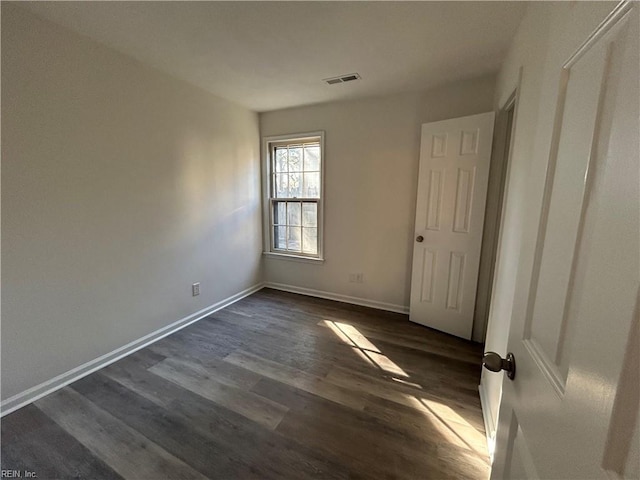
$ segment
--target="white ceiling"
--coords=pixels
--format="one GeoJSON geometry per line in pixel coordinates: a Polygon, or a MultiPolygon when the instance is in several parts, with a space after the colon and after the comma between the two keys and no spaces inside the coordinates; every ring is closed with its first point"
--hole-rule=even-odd
{"type": "Polygon", "coordinates": [[[31,11],[74,30],[168,73],[256,111],[265,111],[342,99],[423,90],[449,82],[493,73],[497,71],[526,7],[525,2],[379,2],[375,1],[345,2],[98,2],[26,2],[21,4],[31,11]],[[362,80],[330,86],[321,79],[354,72],[360,73],[362,80]]]}

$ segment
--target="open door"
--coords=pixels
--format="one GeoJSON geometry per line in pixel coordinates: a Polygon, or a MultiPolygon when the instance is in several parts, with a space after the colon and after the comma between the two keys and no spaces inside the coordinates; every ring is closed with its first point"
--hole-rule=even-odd
{"type": "Polygon", "coordinates": [[[429,123],[422,126],[422,132],[412,271],[410,310],[410,320],[466,339],[471,339],[472,333],[489,172],[494,121],[494,112],[429,123]]]}
{"type": "Polygon", "coordinates": [[[638,427],[639,406],[639,382],[638,289],[640,281],[640,250],[639,53],[638,3],[621,4],[575,52],[559,72],[561,83],[540,219],[532,238],[535,243],[533,258],[522,255],[520,259],[509,345],[515,359],[515,377],[511,381],[505,374],[492,479],[531,479],[640,478],[638,427]]]}

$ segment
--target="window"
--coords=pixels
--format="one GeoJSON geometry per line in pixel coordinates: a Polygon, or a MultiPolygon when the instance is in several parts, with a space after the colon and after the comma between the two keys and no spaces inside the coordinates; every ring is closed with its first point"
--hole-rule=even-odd
{"type": "Polygon", "coordinates": [[[323,144],[324,136],[322,131],[313,133],[289,136],[271,137],[265,139],[265,191],[267,195],[265,203],[265,249],[267,253],[297,257],[305,257],[313,259],[322,259],[322,236],[323,144]]]}

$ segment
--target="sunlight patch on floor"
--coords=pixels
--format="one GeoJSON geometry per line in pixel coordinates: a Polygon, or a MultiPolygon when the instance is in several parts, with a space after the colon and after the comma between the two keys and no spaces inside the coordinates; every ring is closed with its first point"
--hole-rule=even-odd
{"type": "MultiPolygon", "coordinates": [[[[454,445],[478,456],[479,461],[486,463],[487,453],[486,439],[484,434],[470,424],[452,408],[442,403],[420,397],[421,393],[414,394],[397,392],[402,398],[396,397],[395,401],[405,404],[422,413],[438,431],[446,441],[454,445]]],[[[409,375],[393,361],[383,354],[381,350],[353,326],[349,324],[328,320],[322,320],[342,342],[348,345],[367,363],[393,375],[391,380],[401,385],[417,389],[424,390],[423,386],[409,380],[409,375]]]]}
{"type": "Polygon", "coordinates": [[[391,380],[395,382],[403,385],[410,386],[410,387],[422,390],[423,388],[420,384],[414,383],[407,380],[405,380],[397,378],[391,378],[391,380]]]}
{"type": "Polygon", "coordinates": [[[330,322],[334,326],[346,335],[352,343],[359,348],[373,352],[378,353],[382,353],[376,345],[371,342],[353,326],[349,324],[336,322],[330,322]]]}
{"type": "Polygon", "coordinates": [[[380,368],[369,356],[362,351],[356,347],[353,347],[353,351],[368,364],[375,368],[380,368]]]}
{"type": "Polygon", "coordinates": [[[442,403],[422,398],[421,397],[420,402],[429,409],[429,411],[442,418],[456,422],[461,424],[465,426],[473,428],[468,422],[453,409],[449,406],[442,403]]]}
{"type": "Polygon", "coordinates": [[[487,456],[485,435],[478,431],[461,417],[451,408],[438,402],[422,399],[410,395],[406,395],[416,409],[422,412],[438,430],[446,440],[452,444],[483,456],[487,456]]]}
{"type": "Polygon", "coordinates": [[[409,376],[404,370],[382,353],[376,345],[371,342],[352,325],[328,320],[324,320],[324,324],[330,328],[336,335],[341,340],[346,344],[351,346],[358,355],[369,363],[385,371],[398,376],[408,378],[409,376]]]}

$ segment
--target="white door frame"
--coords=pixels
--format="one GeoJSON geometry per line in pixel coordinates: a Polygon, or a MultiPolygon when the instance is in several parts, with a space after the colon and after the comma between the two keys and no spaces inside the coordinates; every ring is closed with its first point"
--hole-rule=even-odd
{"type": "Polygon", "coordinates": [[[496,120],[490,170],[480,262],[472,339],[477,342],[484,343],[486,337],[498,250],[503,218],[504,201],[506,197],[510,169],[511,147],[515,130],[515,121],[518,89],[516,88],[498,111],[496,115],[496,120]]]}
{"type": "MultiPolygon", "coordinates": [[[[503,158],[499,160],[503,163],[504,183],[502,188],[498,222],[496,226],[495,245],[495,255],[492,260],[493,264],[493,273],[491,277],[491,289],[486,292],[489,296],[486,307],[485,331],[482,335],[486,351],[494,351],[506,356],[508,337],[511,321],[511,316],[495,316],[493,308],[496,294],[501,256],[501,250],[504,230],[505,210],[508,200],[513,151],[514,147],[520,96],[522,75],[522,68],[520,68],[517,82],[509,96],[499,111],[497,129],[502,129],[497,134],[499,143],[494,147],[503,158]],[[510,134],[506,136],[506,112],[513,107],[513,114],[510,134]],[[509,143],[505,144],[508,138],[509,143]]],[[[479,392],[487,440],[489,455],[493,459],[498,421],[498,417],[502,392],[502,377],[482,369],[479,392]]]]}

